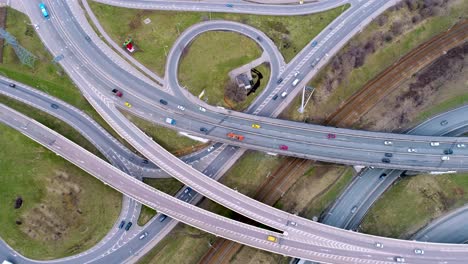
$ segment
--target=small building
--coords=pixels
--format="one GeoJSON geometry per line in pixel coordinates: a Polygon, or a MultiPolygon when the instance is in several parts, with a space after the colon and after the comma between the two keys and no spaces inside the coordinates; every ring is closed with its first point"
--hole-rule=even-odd
{"type": "Polygon", "coordinates": [[[236,77],[236,81],[239,87],[243,88],[247,90],[253,87],[251,85],[252,83],[251,76],[249,79],[249,76],[247,74],[243,73],[237,76],[236,77]]]}

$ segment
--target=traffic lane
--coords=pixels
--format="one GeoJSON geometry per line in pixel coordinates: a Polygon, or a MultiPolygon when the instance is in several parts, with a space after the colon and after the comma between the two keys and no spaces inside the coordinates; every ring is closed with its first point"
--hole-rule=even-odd
{"type": "Polygon", "coordinates": [[[350,215],[355,214],[366,194],[371,193],[371,190],[375,188],[382,180],[380,176],[388,170],[380,169],[366,169],[365,172],[361,172],[352,182],[345,190],[344,194],[340,195],[339,199],[335,204],[335,206],[331,210],[327,212],[324,218],[321,222],[330,225],[337,227],[344,228],[346,222],[350,215]],[[352,210],[356,205],[356,212],[351,212],[352,210]],[[342,203],[338,202],[338,201],[343,201],[342,203]]]}
{"type": "Polygon", "coordinates": [[[420,241],[432,242],[455,243],[465,243],[468,239],[468,225],[465,224],[468,213],[468,206],[465,206],[437,219],[428,225],[413,236],[413,239],[420,241]]]}
{"type": "MultiPolygon", "coordinates": [[[[357,144],[353,141],[354,137],[340,136],[333,134],[337,138],[327,138],[330,133],[326,134],[321,132],[313,132],[301,131],[303,136],[291,135],[289,130],[282,131],[278,133],[272,129],[274,127],[259,123],[261,129],[256,129],[252,128],[253,123],[248,120],[242,120],[243,127],[238,126],[236,130],[228,129],[236,125],[227,118],[220,123],[214,124],[210,127],[193,119],[185,113],[174,112],[169,116],[177,121],[176,126],[169,126],[163,122],[165,117],[161,117],[160,112],[150,108],[147,108],[139,112],[141,117],[151,118],[150,120],[161,123],[171,128],[183,129],[187,131],[199,131],[202,127],[206,128],[211,132],[205,137],[212,138],[228,138],[226,133],[234,132],[245,137],[244,142],[250,146],[269,147],[268,151],[279,152],[279,145],[287,145],[289,149],[281,154],[289,155],[289,153],[298,154],[308,154],[313,155],[320,151],[321,157],[334,148],[339,151],[348,150],[367,153],[374,153],[379,156],[373,156],[373,159],[363,159],[375,163],[382,163],[382,159],[385,158],[385,153],[391,153],[395,158],[391,159],[398,161],[398,155],[402,159],[406,159],[410,156],[414,159],[424,158],[430,155],[439,159],[435,162],[426,164],[440,165],[441,157],[445,155],[443,150],[452,149],[451,160],[445,162],[456,164],[453,159],[463,157],[464,152],[468,153],[468,149],[464,148],[453,149],[453,142],[450,144],[438,141],[439,146],[430,148],[430,144],[420,141],[413,142],[408,148],[408,142],[403,143],[392,141],[390,146],[386,146],[381,139],[371,138],[361,138],[367,142],[357,144]],[[414,153],[408,151],[409,148],[416,149],[414,153]],[[368,151],[372,148],[378,148],[378,151],[368,151]],[[303,144],[307,141],[312,143],[308,144],[303,144]],[[266,146],[265,143],[271,143],[266,146]],[[221,127],[225,127],[224,131],[221,127]]],[[[141,107],[134,107],[131,109],[137,112],[141,107]]],[[[327,157],[338,157],[343,156],[334,154],[327,157]]],[[[459,138],[450,138],[460,142],[459,138]]],[[[233,140],[232,144],[240,143],[233,140]]],[[[444,137],[443,141],[448,141],[444,137]]]]}
{"type": "MultiPolygon", "coordinates": [[[[249,38],[256,42],[268,56],[270,69],[270,80],[275,76],[279,75],[280,67],[285,64],[282,56],[271,39],[262,32],[252,27],[244,25],[239,23],[226,21],[207,22],[203,22],[192,26],[185,31],[175,42],[169,54],[168,61],[166,65],[166,73],[168,73],[169,85],[191,104],[201,104],[197,97],[196,102],[192,101],[192,97],[185,97],[189,93],[183,90],[178,82],[177,75],[179,62],[182,56],[183,51],[186,46],[190,45],[193,40],[201,34],[210,31],[223,31],[236,32],[249,38]]],[[[269,90],[272,86],[272,82],[268,82],[265,90],[269,90]]],[[[262,92],[263,95],[266,92],[262,92]]]]}
{"type": "Polygon", "coordinates": [[[386,178],[381,179],[379,183],[376,186],[368,195],[361,200],[359,205],[356,211],[346,223],[344,228],[353,230],[357,230],[362,220],[376,200],[391,186],[393,185],[396,180],[400,177],[402,171],[398,170],[385,170],[387,174],[386,178]]]}

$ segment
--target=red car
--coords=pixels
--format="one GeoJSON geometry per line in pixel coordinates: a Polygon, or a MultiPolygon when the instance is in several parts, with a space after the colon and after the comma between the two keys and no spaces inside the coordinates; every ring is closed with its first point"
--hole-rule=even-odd
{"type": "Polygon", "coordinates": [[[336,138],[336,134],[332,134],[330,132],[327,136],[328,139],[335,139],[336,138]]]}
{"type": "Polygon", "coordinates": [[[284,150],[288,150],[288,146],[286,145],[281,145],[280,144],[279,149],[284,150]]]}
{"type": "Polygon", "coordinates": [[[122,97],[123,93],[116,89],[113,89],[112,91],[116,96],[121,97],[122,97]]]}

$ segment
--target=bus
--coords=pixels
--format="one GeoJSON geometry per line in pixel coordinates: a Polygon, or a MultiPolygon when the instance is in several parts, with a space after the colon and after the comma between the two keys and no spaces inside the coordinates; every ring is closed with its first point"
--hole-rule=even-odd
{"type": "Polygon", "coordinates": [[[49,18],[49,16],[48,12],[44,3],[40,3],[39,6],[39,7],[41,10],[42,14],[44,18],[49,18]]]}

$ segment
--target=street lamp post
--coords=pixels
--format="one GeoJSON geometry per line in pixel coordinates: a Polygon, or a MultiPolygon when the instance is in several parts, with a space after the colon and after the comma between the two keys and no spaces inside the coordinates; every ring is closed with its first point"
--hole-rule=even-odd
{"type": "Polygon", "coordinates": [[[166,45],[164,47],[165,55],[167,58],[167,50],[168,46],[166,45]]]}

